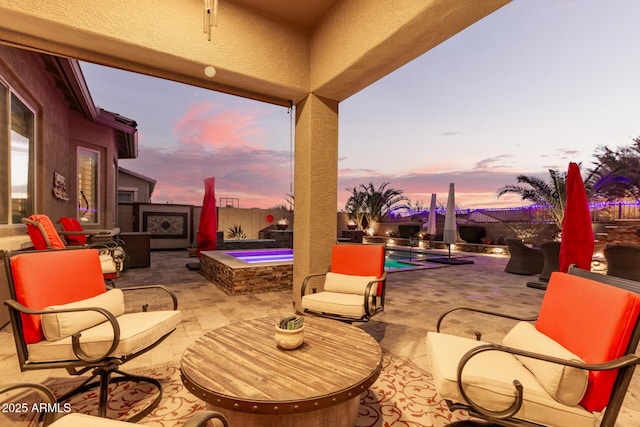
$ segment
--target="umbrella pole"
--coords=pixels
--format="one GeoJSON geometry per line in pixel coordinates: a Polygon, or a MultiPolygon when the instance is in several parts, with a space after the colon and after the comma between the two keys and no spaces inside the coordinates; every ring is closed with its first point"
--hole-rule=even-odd
{"type": "Polygon", "coordinates": [[[450,260],[451,256],[451,244],[447,244],[448,250],[448,257],[450,260]]]}

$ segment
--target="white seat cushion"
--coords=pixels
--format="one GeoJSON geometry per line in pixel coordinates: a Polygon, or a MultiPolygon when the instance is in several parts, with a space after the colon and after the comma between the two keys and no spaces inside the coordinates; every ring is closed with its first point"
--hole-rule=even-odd
{"type": "MultiPolygon", "coordinates": [[[[80,426],[85,427],[130,427],[136,425],[132,423],[89,415],[77,413],[70,413],[60,418],[50,425],[50,427],[76,427],[80,426]]],[[[217,419],[209,420],[208,426],[215,427],[219,427],[223,425],[221,421],[217,419]]]]}
{"type": "MultiPolygon", "coordinates": [[[[126,313],[116,318],[120,327],[120,341],[116,349],[110,356],[120,357],[134,353],[149,346],[177,327],[181,320],[181,311],[158,311],[131,313],[126,313]]],[[[67,360],[77,360],[73,352],[71,341],[71,336],[57,341],[43,341],[28,345],[28,362],[45,362],[67,360]]],[[[110,347],[113,335],[113,330],[110,322],[105,322],[81,332],[81,347],[87,355],[94,357],[104,354],[110,347]]]]}
{"type": "Polygon", "coordinates": [[[122,421],[116,420],[78,413],[70,413],[60,418],[50,425],[50,427],[76,427],[80,426],[85,427],[130,427],[135,424],[122,421]]]}
{"type": "MultiPolygon", "coordinates": [[[[41,316],[43,332],[47,340],[58,340],[72,335],[80,331],[87,329],[103,322],[107,321],[107,317],[96,311],[89,311],[84,311],[44,314],[41,316]]],[[[95,307],[102,308],[106,310],[116,317],[124,314],[125,310],[124,296],[122,290],[118,289],[113,289],[90,298],[66,304],[45,307],[44,310],[75,309],[87,307],[95,307]]]]}
{"type": "MultiPolygon", "coordinates": [[[[588,371],[527,357],[516,355],[519,361],[536,376],[538,381],[553,398],[566,405],[576,405],[580,403],[586,391],[588,383],[588,371]]],[[[531,324],[527,322],[520,322],[502,339],[505,346],[555,357],[566,360],[570,360],[585,363],[582,359],[565,348],[555,341],[540,332],[531,324]]]]}
{"type": "Polygon", "coordinates": [[[118,270],[116,263],[111,255],[107,252],[103,253],[100,253],[99,257],[103,274],[117,273],[117,271],[122,271],[124,262],[121,262],[118,270]]]}
{"type": "MultiPolygon", "coordinates": [[[[464,370],[463,381],[465,390],[476,403],[490,410],[504,410],[513,402],[515,394],[513,380],[517,379],[522,383],[524,390],[523,404],[517,415],[531,421],[546,425],[578,427],[594,427],[598,425],[599,413],[591,413],[580,406],[567,406],[553,399],[540,384],[532,373],[514,356],[505,352],[487,351],[474,356],[467,364],[464,370]]],[[[429,332],[426,339],[427,353],[430,360],[436,388],[441,396],[454,402],[465,402],[458,388],[457,379],[457,368],[459,361],[466,352],[485,343],[462,337],[439,333],[429,332]]]]}
{"type": "MultiPolygon", "coordinates": [[[[303,296],[301,303],[303,308],[312,311],[322,313],[336,314],[348,317],[359,318],[365,315],[364,296],[355,294],[331,292],[324,291],[303,296]]],[[[372,297],[369,297],[369,304],[372,305],[372,297]]]]}
{"type": "MultiPolygon", "coordinates": [[[[361,276],[341,274],[337,273],[329,272],[325,274],[324,291],[340,293],[364,295],[367,284],[378,279],[374,276],[361,276]]],[[[377,291],[377,285],[373,285],[372,289],[373,294],[377,291]]]]}

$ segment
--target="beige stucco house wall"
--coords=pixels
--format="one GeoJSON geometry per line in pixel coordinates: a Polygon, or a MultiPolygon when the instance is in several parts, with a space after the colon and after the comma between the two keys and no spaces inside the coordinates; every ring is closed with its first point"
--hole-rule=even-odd
{"type": "Polygon", "coordinates": [[[150,203],[153,191],[155,188],[156,180],[118,166],[118,192],[131,197],[131,200],[125,200],[119,199],[120,202],[137,202],[150,203]]]}
{"type": "MultiPolygon", "coordinates": [[[[85,99],[78,101],[79,88],[84,85],[84,81],[77,82],[77,94],[70,88],[61,86],[60,80],[69,81],[82,76],[63,75],[73,69],[73,62],[65,59],[53,59],[49,56],[0,44],[0,84],[4,85],[35,112],[34,158],[34,211],[25,214],[45,213],[54,221],[63,216],[75,217],[78,211],[77,172],[77,147],[83,147],[99,153],[99,170],[98,223],[86,226],[89,228],[113,229],[116,224],[116,176],[117,164],[122,148],[118,140],[118,133],[109,124],[99,123],[105,119],[94,105],[85,105],[91,101],[89,93],[85,93],[85,99]],[[69,201],[54,197],[53,190],[54,172],[64,177],[69,201]],[[86,111],[95,111],[94,117],[86,111]],[[75,96],[76,102],[70,101],[75,96]]],[[[12,224],[0,224],[0,249],[13,250],[30,246],[25,227],[17,218],[12,218],[12,224]]],[[[8,176],[7,161],[0,164],[0,173],[8,176]]],[[[0,143],[8,145],[7,136],[0,137],[0,143]]]]}

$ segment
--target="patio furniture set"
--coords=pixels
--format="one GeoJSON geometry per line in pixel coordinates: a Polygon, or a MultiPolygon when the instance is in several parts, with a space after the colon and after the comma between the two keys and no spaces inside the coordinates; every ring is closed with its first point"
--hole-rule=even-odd
{"type": "MultiPolygon", "coordinates": [[[[542,243],[539,248],[532,247],[515,238],[504,239],[510,254],[510,258],[505,268],[505,272],[514,274],[527,275],[539,275],[538,280],[527,282],[527,287],[542,289],[546,289],[552,273],[560,270],[560,255],[561,241],[550,241],[542,243]]],[[[607,275],[640,281],[640,246],[629,244],[610,244],[604,247],[603,253],[607,266],[607,275]]]]}
{"type": "MultiPolygon", "coordinates": [[[[640,337],[640,282],[574,270],[568,273],[552,272],[537,319],[526,319],[466,306],[444,314],[425,340],[438,393],[445,398],[451,410],[466,409],[473,418],[485,419],[497,425],[536,425],[591,426],[602,417],[602,426],[613,426],[639,357],[635,353],[640,337]],[[464,309],[520,321],[499,345],[440,333],[442,321],[464,309]]],[[[196,397],[205,401],[209,412],[198,415],[193,426],[213,416],[220,425],[307,426],[354,426],[357,417],[360,395],[376,381],[382,369],[382,354],[378,342],[351,322],[365,322],[384,310],[385,296],[384,245],[337,244],[333,247],[330,271],[305,278],[300,295],[305,316],[303,344],[293,350],[280,347],[274,337],[277,319],[260,318],[221,327],[203,335],[187,348],[181,359],[181,380],[196,397]]],[[[108,418],[109,383],[128,381],[145,382],[157,387],[157,398],[128,421],[135,422],[150,413],[162,399],[162,388],[157,379],[126,374],[119,366],[159,345],[182,321],[175,294],[163,286],[118,289],[106,286],[97,248],[3,253],[12,299],[7,301],[21,370],[64,368],[73,376],[91,371],[93,375],[74,390],[54,400],[61,403],[75,394],[98,388],[100,425],[120,425],[108,418]],[[168,308],[151,311],[145,305],[135,312],[125,312],[125,293],[151,288],[167,296],[168,308]]],[[[36,385],[40,393],[51,399],[51,393],[36,385]]],[[[53,423],[57,426],[63,424],[68,415],[53,423]]]]}

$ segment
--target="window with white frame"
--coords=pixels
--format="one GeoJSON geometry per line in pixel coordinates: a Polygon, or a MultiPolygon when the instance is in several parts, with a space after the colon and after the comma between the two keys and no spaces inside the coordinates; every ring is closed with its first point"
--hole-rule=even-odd
{"type": "Polygon", "coordinates": [[[118,202],[121,203],[131,203],[135,202],[135,191],[125,190],[118,189],[118,202]]]}
{"type": "Polygon", "coordinates": [[[92,150],[82,147],[78,147],[78,218],[82,223],[94,224],[98,223],[99,200],[100,152],[92,150]]]}
{"type": "Polygon", "coordinates": [[[35,114],[11,89],[0,81],[0,169],[4,171],[0,176],[0,225],[21,224],[21,219],[34,213],[34,156],[35,114]]]}

